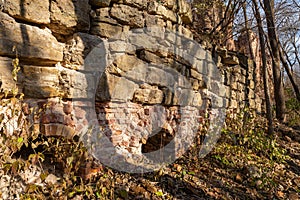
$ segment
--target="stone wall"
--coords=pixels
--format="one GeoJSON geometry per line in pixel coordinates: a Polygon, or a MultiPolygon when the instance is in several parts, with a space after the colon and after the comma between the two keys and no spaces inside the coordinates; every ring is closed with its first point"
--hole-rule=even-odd
{"type": "Polygon", "coordinates": [[[180,157],[192,142],[196,133],[200,131],[207,113],[210,109],[229,108],[238,111],[248,105],[251,109],[259,111],[260,102],[253,92],[255,86],[253,68],[253,63],[244,56],[237,53],[219,49],[212,56],[211,52],[206,51],[195,41],[189,27],[192,22],[192,14],[190,6],[185,0],[179,0],[177,4],[172,0],[159,1],[149,0],[133,0],[29,1],[20,2],[15,0],[8,1],[2,0],[0,16],[0,58],[1,90],[10,90],[17,86],[24,95],[29,107],[43,108],[40,120],[35,120],[35,128],[47,135],[61,135],[71,138],[75,135],[84,136],[91,146],[102,146],[96,149],[92,147],[94,156],[101,160],[110,159],[116,155],[126,155],[129,160],[138,154],[142,160],[146,156],[150,165],[158,154],[152,154],[165,145],[164,153],[172,158],[180,157]],[[88,131],[96,128],[100,130],[111,143],[100,143],[98,136],[86,136],[88,131]],[[18,74],[18,82],[14,81],[12,76],[13,62],[16,56],[19,60],[21,69],[18,74]]]}
{"type": "Polygon", "coordinates": [[[216,62],[218,62],[220,67],[219,67],[223,72],[224,80],[223,84],[229,87],[227,92],[228,100],[228,109],[233,110],[237,113],[242,112],[245,108],[249,108],[256,113],[261,113],[263,109],[262,100],[258,94],[257,96],[257,72],[254,65],[254,61],[248,59],[248,57],[243,54],[238,52],[228,51],[225,49],[218,49],[216,52],[216,62]]]}

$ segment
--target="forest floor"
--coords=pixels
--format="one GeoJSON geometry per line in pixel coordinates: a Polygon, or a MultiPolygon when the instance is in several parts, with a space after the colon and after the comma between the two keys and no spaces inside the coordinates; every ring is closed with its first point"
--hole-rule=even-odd
{"type": "Polygon", "coordinates": [[[85,165],[84,170],[80,166],[76,172],[75,167],[67,171],[58,163],[51,163],[47,158],[42,162],[35,162],[27,167],[17,167],[12,165],[10,170],[0,170],[0,198],[5,199],[118,199],[186,199],[190,200],[197,199],[286,199],[295,200],[300,199],[300,131],[283,125],[277,125],[276,130],[277,137],[270,143],[262,137],[241,137],[230,133],[224,133],[213,151],[203,159],[199,159],[197,152],[192,149],[174,163],[156,172],[144,174],[131,174],[118,172],[100,165],[85,165]]]}

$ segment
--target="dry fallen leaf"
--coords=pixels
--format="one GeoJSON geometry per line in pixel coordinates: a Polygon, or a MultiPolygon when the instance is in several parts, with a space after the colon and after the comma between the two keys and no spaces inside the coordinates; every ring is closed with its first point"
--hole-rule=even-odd
{"type": "Polygon", "coordinates": [[[284,192],[281,191],[277,191],[276,194],[276,196],[280,198],[284,198],[285,195],[284,192]]]}
{"type": "Polygon", "coordinates": [[[289,200],[299,200],[300,197],[299,196],[296,192],[291,192],[288,197],[289,200]]]}
{"type": "Polygon", "coordinates": [[[236,178],[235,176],[236,181],[241,182],[243,181],[243,179],[240,173],[237,173],[236,178]]]}
{"type": "Polygon", "coordinates": [[[50,174],[46,177],[45,182],[49,184],[54,184],[52,185],[56,184],[59,178],[53,174],[50,174]]]}

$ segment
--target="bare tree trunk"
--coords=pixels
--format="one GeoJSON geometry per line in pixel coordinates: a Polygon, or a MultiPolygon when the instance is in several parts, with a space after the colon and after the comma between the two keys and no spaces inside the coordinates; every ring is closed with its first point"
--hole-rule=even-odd
{"type": "Polygon", "coordinates": [[[263,0],[264,5],[264,9],[266,16],[267,24],[268,36],[270,44],[273,57],[274,58],[272,64],[273,71],[274,87],[274,95],[276,106],[276,118],[281,121],[284,121],[285,117],[285,111],[286,107],[285,105],[284,90],[282,80],[282,76],[280,68],[280,59],[279,44],[277,34],[275,29],[274,16],[274,0],[263,0]]]}
{"type": "Polygon", "coordinates": [[[296,42],[292,42],[293,48],[294,46],[295,53],[295,57],[299,65],[300,65],[300,61],[299,54],[296,44],[296,42]]]}
{"type": "Polygon", "coordinates": [[[279,50],[280,52],[280,58],[283,65],[288,75],[289,79],[290,80],[294,90],[297,100],[300,102],[300,93],[299,88],[295,81],[290,68],[289,67],[284,55],[283,51],[284,51],[281,47],[281,45],[279,50]]]}
{"type": "Polygon", "coordinates": [[[258,5],[256,0],[252,0],[252,1],[254,5],[254,9],[255,17],[257,21],[259,33],[259,38],[262,56],[263,72],[263,80],[264,90],[266,109],[267,113],[268,127],[268,131],[269,135],[272,135],[274,131],[273,124],[273,118],[272,114],[270,96],[269,91],[269,87],[267,77],[268,72],[267,69],[267,61],[265,44],[264,31],[262,27],[262,23],[261,14],[260,16],[258,5]]]}
{"type": "Polygon", "coordinates": [[[251,43],[251,39],[249,31],[248,20],[246,5],[246,1],[244,1],[242,7],[243,5],[243,11],[245,22],[245,26],[247,38],[249,47],[250,58],[253,60],[254,60],[254,56],[253,49],[251,43]]]}

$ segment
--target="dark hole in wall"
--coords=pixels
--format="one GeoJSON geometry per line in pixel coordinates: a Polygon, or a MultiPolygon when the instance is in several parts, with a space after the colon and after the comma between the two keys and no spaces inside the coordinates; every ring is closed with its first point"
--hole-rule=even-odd
{"type": "Polygon", "coordinates": [[[147,139],[146,144],[143,144],[142,147],[142,153],[148,153],[156,151],[161,149],[167,145],[174,139],[175,135],[173,135],[166,130],[167,129],[162,129],[161,131],[156,134],[152,136],[147,139]]]}

